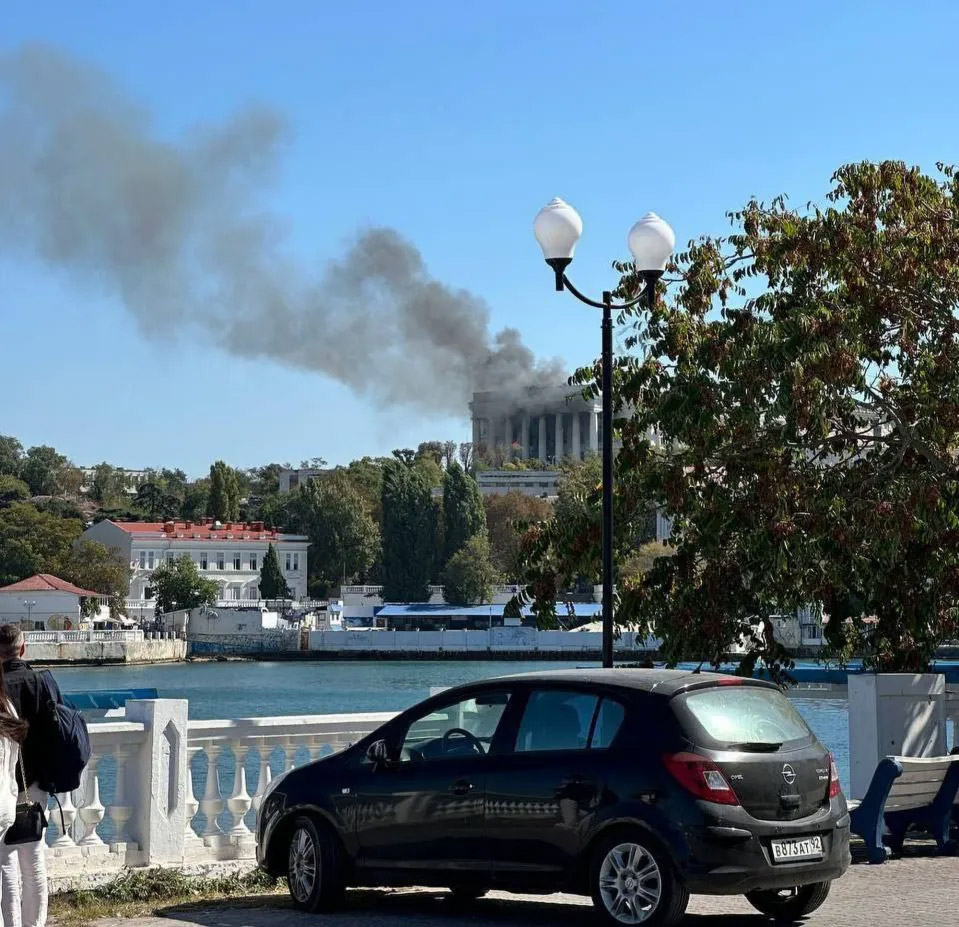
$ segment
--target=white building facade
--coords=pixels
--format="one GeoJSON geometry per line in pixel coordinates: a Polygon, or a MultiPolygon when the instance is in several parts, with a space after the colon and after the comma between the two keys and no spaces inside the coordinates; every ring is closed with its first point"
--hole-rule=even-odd
{"type": "Polygon", "coordinates": [[[37,574],[19,582],[0,588],[0,624],[15,624],[26,630],[76,630],[87,620],[81,616],[81,607],[84,599],[96,600],[98,609],[109,611],[109,598],[97,592],[83,589],[50,574],[37,574]]]}
{"type": "Polygon", "coordinates": [[[264,527],[263,522],[243,523],[219,523],[207,518],[199,521],[173,521],[162,523],[121,523],[105,520],[87,529],[79,539],[95,541],[119,553],[133,568],[128,599],[142,602],[146,608],[153,598],[151,579],[153,570],[162,563],[186,556],[195,562],[202,576],[218,583],[220,600],[238,601],[260,600],[258,585],[265,556],[271,544],[275,547],[283,575],[294,599],[307,599],[308,557],[309,539],[305,536],[281,533],[264,527]]]}

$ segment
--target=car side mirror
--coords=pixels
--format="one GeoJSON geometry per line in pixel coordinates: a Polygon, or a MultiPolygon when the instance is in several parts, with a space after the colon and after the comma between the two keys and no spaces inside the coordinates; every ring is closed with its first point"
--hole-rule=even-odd
{"type": "Polygon", "coordinates": [[[367,758],[376,766],[387,766],[391,765],[391,759],[389,750],[385,740],[378,740],[371,744],[367,750],[367,758]]]}

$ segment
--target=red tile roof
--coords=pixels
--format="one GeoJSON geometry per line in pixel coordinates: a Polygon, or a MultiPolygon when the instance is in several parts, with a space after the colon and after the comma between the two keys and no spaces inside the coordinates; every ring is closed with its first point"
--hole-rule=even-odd
{"type": "Polygon", "coordinates": [[[41,573],[4,587],[0,587],[0,592],[14,592],[18,593],[59,591],[73,594],[82,597],[103,597],[102,593],[82,589],[68,582],[50,574],[41,573]]]}
{"type": "Polygon", "coordinates": [[[296,536],[282,534],[275,530],[267,528],[261,522],[247,523],[240,522],[212,523],[208,518],[198,522],[177,521],[173,522],[111,522],[118,528],[134,536],[161,539],[175,539],[212,541],[263,540],[273,542],[296,536]]]}

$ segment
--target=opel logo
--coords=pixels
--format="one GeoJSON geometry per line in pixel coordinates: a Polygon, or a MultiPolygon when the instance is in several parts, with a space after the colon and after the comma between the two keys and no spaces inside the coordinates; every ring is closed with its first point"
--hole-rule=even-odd
{"type": "Polygon", "coordinates": [[[789,764],[785,764],[782,769],[782,776],[784,780],[788,785],[792,785],[796,780],[797,777],[794,768],[789,764]]]}

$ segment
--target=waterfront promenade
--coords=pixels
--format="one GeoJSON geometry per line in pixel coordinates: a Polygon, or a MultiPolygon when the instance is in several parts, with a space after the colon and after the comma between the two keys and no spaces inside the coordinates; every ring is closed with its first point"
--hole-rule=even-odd
{"type": "MultiPolygon", "coordinates": [[[[320,923],[325,927],[454,927],[465,922],[476,927],[588,927],[595,924],[589,900],[578,896],[519,896],[494,893],[465,912],[455,907],[445,892],[412,889],[399,891],[356,890],[348,892],[343,910],[319,918],[295,912],[283,895],[161,911],[162,917],[98,922],[97,927],[314,927],[320,923]]],[[[922,848],[880,867],[858,862],[835,885],[825,905],[805,922],[812,927],[896,927],[907,923],[916,927],[936,927],[954,922],[959,891],[959,858],[930,856],[922,848]]],[[[742,897],[692,897],[684,924],[688,927],[758,927],[771,922],[750,907],[742,897]]]]}

